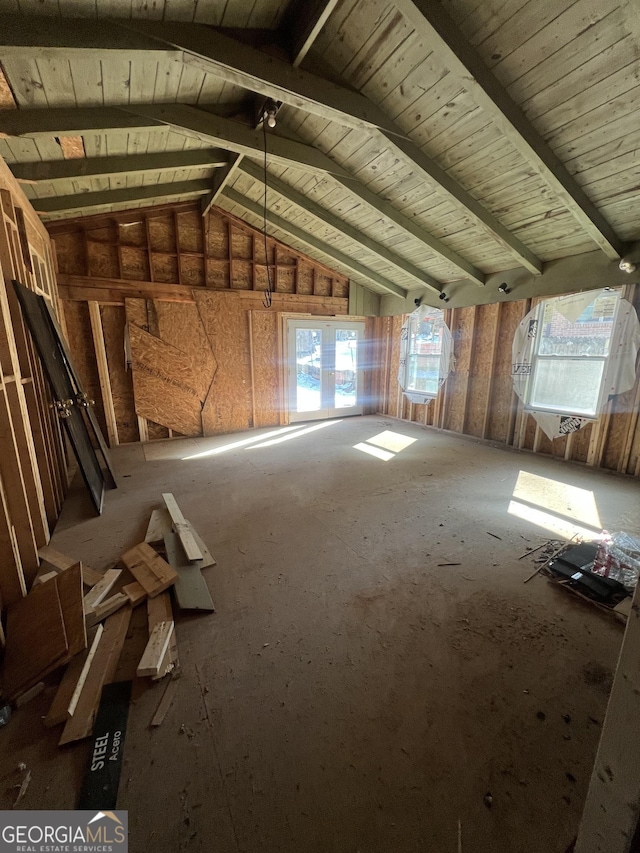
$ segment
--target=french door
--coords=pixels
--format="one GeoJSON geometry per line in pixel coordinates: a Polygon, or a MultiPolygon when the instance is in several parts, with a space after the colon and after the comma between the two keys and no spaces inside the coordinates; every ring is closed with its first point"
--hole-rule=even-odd
{"type": "Polygon", "coordinates": [[[361,322],[341,320],[311,318],[297,320],[287,319],[289,413],[291,422],[362,414],[363,372],[359,360],[365,324],[361,322]]]}

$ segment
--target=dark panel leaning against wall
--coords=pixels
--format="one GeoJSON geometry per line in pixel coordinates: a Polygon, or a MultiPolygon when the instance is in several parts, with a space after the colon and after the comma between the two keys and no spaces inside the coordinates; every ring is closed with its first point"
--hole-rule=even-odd
{"type": "Polygon", "coordinates": [[[232,432],[259,426],[274,426],[286,422],[286,406],[282,380],[282,314],[345,315],[349,308],[349,280],[269,238],[266,255],[275,292],[271,309],[263,307],[263,291],[267,284],[263,236],[243,223],[214,210],[203,222],[198,205],[182,204],[52,224],[49,228],[57,250],[60,289],[70,333],[71,346],[103,422],[110,411],[117,442],[232,432]],[[96,315],[101,326],[107,383],[101,378],[96,364],[101,343],[95,339],[96,315]]]}
{"type": "MultiPolygon", "coordinates": [[[[597,422],[567,436],[550,441],[523,408],[512,389],[511,374],[511,347],[516,328],[525,315],[540,300],[532,299],[445,310],[445,317],[454,338],[455,371],[450,375],[437,398],[427,406],[408,403],[402,394],[397,381],[400,334],[404,316],[370,318],[374,337],[376,372],[372,383],[379,413],[517,447],[640,477],[640,375],[632,389],[612,399],[597,422]]],[[[631,285],[625,296],[640,310],[640,287],[631,285]]]]}

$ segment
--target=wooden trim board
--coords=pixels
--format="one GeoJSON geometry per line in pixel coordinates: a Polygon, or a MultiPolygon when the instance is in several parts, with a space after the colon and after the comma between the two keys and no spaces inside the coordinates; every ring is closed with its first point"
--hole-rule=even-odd
{"type": "Polygon", "coordinates": [[[164,560],[146,543],[140,543],[125,553],[122,557],[122,561],[145,590],[150,598],[158,595],[174,584],[178,577],[174,569],[164,560]]]}
{"type": "Polygon", "coordinates": [[[178,536],[183,547],[188,560],[193,561],[202,560],[203,556],[175,499],[171,493],[163,493],[162,497],[166,505],[172,520],[175,532],[178,536]]]}

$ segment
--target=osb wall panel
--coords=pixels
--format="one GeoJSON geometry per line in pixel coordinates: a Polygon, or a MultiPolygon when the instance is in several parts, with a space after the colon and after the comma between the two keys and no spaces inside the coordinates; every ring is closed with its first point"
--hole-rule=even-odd
{"type": "MultiPolygon", "coordinates": [[[[101,310],[101,315],[110,381],[119,440],[124,443],[137,441],[139,437],[137,422],[134,405],[133,386],[131,371],[127,369],[125,354],[125,333],[126,319],[124,306],[102,305],[101,310]]],[[[65,302],[65,312],[68,317],[69,307],[73,303],[65,302]]]]}
{"type": "Polygon", "coordinates": [[[204,399],[200,391],[202,383],[190,354],[145,331],[130,321],[128,325],[131,349],[133,385],[136,414],[188,436],[199,436],[202,431],[201,412],[204,399]]]}
{"type": "Polygon", "coordinates": [[[205,435],[244,430],[253,427],[251,397],[249,331],[248,313],[243,309],[238,294],[194,291],[196,302],[211,349],[218,365],[210,390],[202,410],[202,427],[205,435]]]}
{"type": "Polygon", "coordinates": [[[267,311],[250,311],[251,358],[253,366],[252,379],[254,427],[263,427],[277,425],[280,421],[280,402],[279,398],[280,368],[277,357],[278,349],[278,315],[267,311]]]}
{"type": "MultiPolygon", "coordinates": [[[[511,378],[512,360],[512,344],[516,329],[526,313],[526,301],[524,302],[507,302],[500,305],[499,312],[498,337],[496,344],[496,353],[493,374],[492,394],[489,404],[487,438],[506,443],[510,443],[509,426],[515,414],[516,402],[511,378]]],[[[478,340],[482,340],[487,333],[480,324],[478,340]]]]}
{"type": "MultiPolygon", "coordinates": [[[[513,338],[517,327],[530,308],[530,301],[524,300],[447,311],[454,342],[455,368],[436,400],[427,407],[400,403],[397,375],[400,329],[404,317],[374,318],[372,323],[374,370],[371,385],[377,412],[419,423],[443,425],[445,429],[492,440],[562,459],[572,460],[640,477],[640,371],[637,375],[634,388],[610,401],[598,424],[590,424],[569,436],[550,440],[537,428],[534,419],[524,412],[512,389],[511,372],[513,338]]],[[[636,287],[633,298],[636,310],[640,310],[640,288],[636,287]]]]}

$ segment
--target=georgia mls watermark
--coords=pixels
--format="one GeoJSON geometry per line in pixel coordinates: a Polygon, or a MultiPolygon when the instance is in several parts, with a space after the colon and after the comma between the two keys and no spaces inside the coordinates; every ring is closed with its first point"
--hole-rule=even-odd
{"type": "Polygon", "coordinates": [[[0,853],[128,853],[128,813],[124,811],[65,811],[26,810],[0,812],[0,853]]]}

